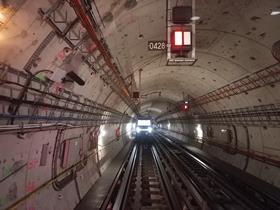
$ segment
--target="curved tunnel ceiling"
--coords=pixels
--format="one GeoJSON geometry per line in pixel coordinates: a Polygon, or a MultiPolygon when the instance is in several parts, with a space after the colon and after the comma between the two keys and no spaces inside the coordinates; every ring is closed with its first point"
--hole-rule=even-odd
{"type": "MultiPolygon", "coordinates": [[[[272,45],[279,40],[280,34],[279,15],[271,16],[271,11],[280,9],[279,0],[264,1],[260,0],[214,0],[210,1],[202,0],[196,0],[196,15],[201,18],[196,23],[196,49],[198,61],[192,66],[166,66],[166,52],[152,52],[147,50],[147,42],[151,40],[166,40],[166,1],[160,0],[96,0],[95,3],[101,18],[100,26],[112,55],[119,64],[121,73],[124,78],[134,73],[136,86],[139,87],[138,69],[142,69],[142,82],[141,91],[143,106],[147,100],[170,104],[183,100],[183,97],[189,95],[196,98],[277,62],[273,57],[271,51],[272,45]]],[[[36,49],[52,29],[38,13],[38,8],[43,8],[44,12],[59,1],[52,0],[40,2],[36,1],[32,2],[23,0],[12,1],[13,14],[9,14],[10,21],[1,30],[0,40],[1,44],[0,56],[1,60],[17,69],[22,70],[32,57],[36,49]]],[[[89,72],[87,66],[79,62],[78,67],[82,77],[87,79],[85,86],[74,85],[70,90],[104,104],[121,107],[126,111],[126,106],[116,94],[111,94],[112,92],[107,84],[100,80],[101,74],[95,75],[89,72]]],[[[278,95],[279,84],[275,84],[275,88],[265,87],[247,95],[241,94],[236,98],[232,97],[228,101],[222,100],[202,106],[208,111],[213,111],[230,108],[236,108],[273,103],[278,103],[280,99],[278,95]]],[[[67,44],[59,36],[54,38],[33,67],[32,71],[56,68],[53,64],[56,57],[67,44]]],[[[71,21],[76,17],[74,10],[68,5],[68,16],[71,21]]],[[[83,34],[85,30],[79,22],[78,28],[83,34]]]]}
{"type": "MultiPolygon", "coordinates": [[[[142,77],[142,94],[148,94],[157,91],[162,92],[159,97],[168,98],[173,101],[178,101],[183,99],[183,95],[189,95],[195,98],[218,88],[244,76],[278,62],[271,56],[271,46],[280,38],[279,21],[279,17],[270,15],[272,10],[280,7],[279,1],[275,0],[266,1],[256,0],[239,0],[235,1],[227,0],[218,0],[212,1],[196,0],[196,15],[201,18],[197,22],[196,36],[197,54],[198,61],[192,66],[166,66],[166,53],[147,51],[147,42],[151,40],[166,40],[166,4],[161,0],[147,0],[137,1],[137,5],[130,1],[112,1],[96,1],[105,25],[104,32],[107,42],[113,54],[121,64],[124,75],[128,75],[132,72],[135,72],[135,79],[138,87],[138,70],[143,68],[142,77]],[[130,2],[131,7],[127,7],[128,2],[130,2]]],[[[147,97],[143,100],[156,100],[157,96],[151,94],[151,97],[147,97]]]]}
{"type": "MultiPolygon", "coordinates": [[[[266,74],[256,74],[249,85],[254,87],[246,89],[247,83],[243,84],[243,90],[219,97],[212,92],[229,84],[277,63],[271,52],[272,45],[280,40],[280,15],[270,15],[273,10],[280,11],[280,0],[196,0],[196,16],[201,17],[196,23],[196,49],[198,61],[192,66],[166,66],[166,52],[148,52],[148,40],[166,40],[166,0],[0,0],[0,132],[0,164],[2,172],[0,176],[0,209],[72,209],[89,195],[96,194],[89,201],[98,205],[103,204],[103,199],[108,200],[110,208],[118,195],[107,178],[111,177],[118,189],[125,189],[111,172],[115,171],[123,182],[126,176],[130,182],[135,174],[133,170],[122,170],[128,165],[140,167],[137,173],[137,179],[146,160],[136,154],[142,154],[145,146],[161,153],[159,159],[167,159],[162,166],[169,172],[176,172],[176,168],[185,165],[194,165],[183,157],[182,151],[176,150],[164,144],[156,146],[140,140],[144,147],[131,147],[137,130],[135,120],[138,109],[141,114],[151,116],[156,122],[155,135],[163,134],[176,139],[183,144],[228,163],[273,185],[280,187],[280,143],[279,139],[280,133],[280,62],[274,70],[269,68],[266,74]],[[139,88],[139,72],[141,72],[141,102],[135,107],[128,91],[139,88]],[[180,103],[188,95],[195,99],[188,104],[180,103]],[[81,86],[77,80],[68,75],[72,72],[85,83],[81,86]],[[94,28],[97,21],[105,37],[100,35],[99,28],[94,28]],[[124,164],[119,171],[115,159],[124,164]],[[7,13],[1,16],[3,3],[7,13]],[[106,188],[113,193],[112,197],[106,193],[106,188]],[[136,84],[129,78],[133,73],[136,84]],[[41,75],[36,74],[43,70],[48,72],[41,75]],[[179,158],[170,159],[172,153],[179,158]],[[89,192],[90,188],[95,189],[97,193],[89,192]],[[98,181],[104,179],[108,186],[98,181]],[[92,10],[85,14],[90,5],[92,10]],[[88,57],[92,58],[91,62],[86,62],[88,57]],[[108,168],[110,174],[103,174],[108,168]],[[177,167],[169,167],[173,162],[177,167]],[[207,98],[205,94],[215,96],[207,98]],[[128,156],[133,153],[137,156],[128,156]],[[95,187],[97,182],[100,187],[95,187]]],[[[271,202],[261,195],[266,194],[266,186],[238,174],[238,178],[229,176],[226,181],[242,187],[236,191],[230,192],[231,184],[223,188],[215,187],[216,179],[205,179],[201,186],[209,185],[205,192],[213,197],[215,206],[222,192],[225,196],[225,209],[227,203],[233,209],[237,206],[230,199],[232,194],[236,194],[246,188],[246,194],[254,193],[256,198],[266,205],[271,202]],[[254,192],[252,185],[262,189],[254,192]],[[246,181],[249,185],[243,185],[242,176],[246,181]]],[[[188,198],[184,195],[186,203],[193,203],[195,208],[199,208],[189,195],[193,194],[203,199],[199,201],[207,209],[206,197],[198,191],[191,191],[192,185],[187,184],[185,188],[188,198]]],[[[184,181],[185,177],[178,181],[176,173],[171,182],[172,187],[180,186],[184,181]]],[[[138,195],[143,194],[135,188],[123,191],[138,195]]],[[[251,196],[247,197],[242,193],[240,198],[253,201],[251,196]]],[[[159,160],[152,168],[158,169],[161,164],[159,160]]],[[[155,195],[144,191],[147,197],[155,195]]],[[[140,187],[142,178],[135,183],[140,187]]],[[[218,162],[217,169],[224,167],[218,162]]],[[[196,176],[196,169],[190,173],[196,176]]],[[[141,196],[136,203],[146,196],[141,196]]],[[[148,168],[152,167],[148,160],[148,168]]],[[[130,201],[137,201],[131,197],[130,201]]]]}

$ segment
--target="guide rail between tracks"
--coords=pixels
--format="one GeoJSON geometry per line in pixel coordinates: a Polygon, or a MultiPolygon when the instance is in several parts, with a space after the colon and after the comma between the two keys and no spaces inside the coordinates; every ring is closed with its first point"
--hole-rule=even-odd
{"type": "Polygon", "coordinates": [[[232,178],[227,174],[222,174],[210,165],[204,160],[193,154],[181,145],[173,141],[166,136],[156,132],[152,136],[136,139],[133,147],[127,160],[120,170],[118,179],[115,179],[113,188],[110,195],[101,209],[127,210],[150,209],[163,209],[184,210],[188,209],[217,210],[224,210],[233,209],[244,210],[250,209],[254,210],[275,209],[280,209],[280,202],[277,198],[258,191],[245,183],[243,183],[237,186],[231,183],[232,178]]]}

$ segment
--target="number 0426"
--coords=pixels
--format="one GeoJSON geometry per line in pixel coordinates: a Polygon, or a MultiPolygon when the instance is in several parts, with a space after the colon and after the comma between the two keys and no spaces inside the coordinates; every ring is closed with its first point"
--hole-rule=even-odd
{"type": "Polygon", "coordinates": [[[148,41],[148,50],[153,51],[157,51],[166,50],[166,42],[164,41],[148,41]]]}

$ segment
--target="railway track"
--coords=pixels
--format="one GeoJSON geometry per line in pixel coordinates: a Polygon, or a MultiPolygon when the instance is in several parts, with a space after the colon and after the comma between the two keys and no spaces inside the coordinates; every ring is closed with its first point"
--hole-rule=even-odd
{"type": "Polygon", "coordinates": [[[159,157],[153,143],[152,139],[146,139],[136,143],[134,147],[134,152],[130,158],[131,159],[130,163],[126,169],[124,177],[114,204],[112,209],[123,209],[127,210],[140,209],[154,209],[152,210],[160,209],[164,210],[173,209],[178,209],[177,200],[172,193],[174,192],[159,159],[159,157]]]}
{"type": "Polygon", "coordinates": [[[159,171],[157,167],[155,158],[154,158],[152,149],[153,149],[151,144],[144,143],[139,145],[139,156],[137,160],[136,166],[133,172],[132,178],[131,182],[129,186],[129,191],[128,198],[125,205],[127,209],[140,209],[143,207],[152,207],[155,209],[162,209],[164,210],[169,209],[170,205],[167,199],[166,190],[164,189],[163,182],[160,176],[159,171]]]}
{"type": "Polygon", "coordinates": [[[138,139],[135,144],[130,155],[129,159],[121,171],[122,174],[114,186],[108,202],[103,205],[101,209],[128,210],[153,209],[154,210],[158,209],[165,210],[171,209],[178,210],[196,210],[200,209],[205,210],[244,210],[250,209],[255,210],[262,209],[280,209],[280,201],[267,196],[251,188],[242,188],[229,182],[228,177],[222,175],[209,166],[206,162],[201,160],[167,138],[159,134],[143,139],[138,139]]]}
{"type": "Polygon", "coordinates": [[[240,181],[239,178],[233,177],[229,173],[225,173],[217,170],[209,165],[205,160],[200,159],[176,143],[163,136],[157,136],[157,145],[162,155],[169,164],[178,175],[181,186],[185,189],[185,193],[194,201],[192,204],[186,202],[187,209],[194,209],[198,206],[198,209],[241,210],[250,209],[254,210],[275,209],[280,209],[280,195],[279,190],[270,192],[264,190],[268,184],[264,184],[263,188],[256,189],[251,185],[240,181]]]}

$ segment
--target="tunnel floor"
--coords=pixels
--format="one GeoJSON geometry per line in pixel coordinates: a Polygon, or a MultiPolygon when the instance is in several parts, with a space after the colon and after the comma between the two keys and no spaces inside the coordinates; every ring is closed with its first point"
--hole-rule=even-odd
{"type": "Polygon", "coordinates": [[[181,209],[209,209],[218,210],[236,209],[241,210],[254,209],[280,209],[280,193],[278,189],[240,170],[206,154],[198,149],[184,145],[176,139],[156,132],[155,134],[142,136],[137,138],[119,154],[78,206],[75,210],[98,209],[115,210],[122,209],[127,210],[150,209],[172,209],[176,210],[181,209]]]}
{"type": "Polygon", "coordinates": [[[108,168],[102,173],[102,175],[92,187],[86,195],[75,209],[76,210],[95,210],[100,209],[102,203],[106,197],[113,181],[118,172],[118,171],[127,155],[130,149],[130,144],[127,144],[118,154],[113,160],[110,164],[108,168]]]}

